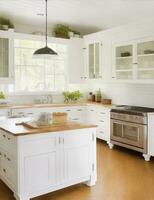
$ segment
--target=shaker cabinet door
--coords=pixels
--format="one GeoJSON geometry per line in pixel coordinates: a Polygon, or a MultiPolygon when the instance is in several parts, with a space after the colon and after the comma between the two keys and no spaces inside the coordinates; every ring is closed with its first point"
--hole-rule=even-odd
{"type": "Polygon", "coordinates": [[[56,185],[57,183],[57,164],[56,166],[57,161],[57,157],[56,152],[51,152],[47,154],[37,155],[35,155],[30,157],[26,157],[25,160],[25,182],[26,190],[29,192],[36,192],[43,189],[47,188],[50,184],[51,187],[56,185]]]}
{"type": "Polygon", "coordinates": [[[87,130],[80,130],[80,133],[75,133],[65,134],[64,137],[64,179],[68,181],[75,181],[75,180],[89,176],[90,176],[91,171],[91,147],[92,135],[88,132],[86,133],[87,130]]]}

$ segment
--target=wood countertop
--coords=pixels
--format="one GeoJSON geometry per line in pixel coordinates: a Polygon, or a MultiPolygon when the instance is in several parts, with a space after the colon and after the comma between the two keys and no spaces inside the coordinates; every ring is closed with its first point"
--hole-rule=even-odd
{"type": "Polygon", "coordinates": [[[1,125],[0,129],[15,136],[20,136],[34,134],[44,133],[51,132],[56,132],[68,130],[84,129],[87,128],[94,128],[98,126],[94,125],[86,124],[82,124],[71,122],[67,123],[69,124],[63,125],[59,125],[48,127],[36,129],[34,128],[29,128],[23,125],[16,125],[22,122],[26,122],[31,120],[31,118],[18,118],[16,119],[6,119],[1,121],[1,125]]]}
{"type": "Polygon", "coordinates": [[[95,102],[83,102],[81,103],[69,103],[53,104],[16,104],[0,105],[0,109],[17,109],[32,108],[40,108],[55,107],[66,107],[71,106],[69,107],[76,106],[81,106],[92,105],[96,105],[101,106],[105,108],[111,108],[115,105],[107,105],[95,102]]]}

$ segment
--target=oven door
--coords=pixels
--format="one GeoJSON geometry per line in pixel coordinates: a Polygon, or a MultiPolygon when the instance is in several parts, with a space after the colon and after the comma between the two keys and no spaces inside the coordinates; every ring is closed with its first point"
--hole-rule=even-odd
{"type": "Polygon", "coordinates": [[[112,140],[126,144],[137,147],[142,148],[146,148],[147,126],[145,125],[138,124],[134,123],[126,122],[118,120],[111,119],[111,140],[112,140]]]}

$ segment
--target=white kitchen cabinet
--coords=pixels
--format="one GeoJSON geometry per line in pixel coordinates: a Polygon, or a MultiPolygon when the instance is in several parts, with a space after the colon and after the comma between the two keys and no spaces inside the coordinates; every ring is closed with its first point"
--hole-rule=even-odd
{"type": "Polygon", "coordinates": [[[12,140],[12,144],[14,145],[14,151],[6,147],[7,145],[4,146],[2,142],[0,144],[0,177],[12,190],[17,200],[29,200],[34,197],[57,190],[78,183],[83,182],[90,186],[95,184],[96,180],[96,128],[87,128],[83,129],[80,129],[56,132],[48,133],[43,133],[31,135],[19,136],[14,136],[9,134],[4,131],[0,132],[1,136],[5,134],[7,139],[8,136],[10,136],[12,140]],[[10,155],[14,155],[11,157],[10,155]]]}
{"type": "Polygon", "coordinates": [[[55,186],[58,184],[58,171],[59,167],[58,158],[58,140],[57,138],[58,136],[54,134],[53,136],[43,137],[45,138],[39,137],[34,140],[33,136],[30,141],[25,141],[23,144],[22,152],[24,156],[24,163],[25,169],[24,174],[25,186],[25,190],[29,192],[30,193],[35,193],[41,190],[45,189],[50,186],[50,187],[55,186]]]}
{"type": "Polygon", "coordinates": [[[68,180],[72,181],[77,179],[79,178],[83,178],[88,177],[92,168],[93,162],[92,164],[91,153],[91,147],[92,135],[87,132],[87,133],[83,130],[79,130],[75,132],[77,133],[69,134],[65,133],[63,138],[64,140],[63,155],[64,153],[64,172],[65,172],[64,176],[66,181],[68,180]]]}
{"type": "Polygon", "coordinates": [[[88,105],[87,108],[87,119],[88,123],[94,124],[97,125],[97,138],[107,141],[108,145],[110,141],[110,108],[103,108],[102,106],[92,105],[88,105]]]}
{"type": "Polygon", "coordinates": [[[84,62],[84,54],[85,52],[83,46],[83,39],[79,38],[71,38],[69,43],[68,50],[68,75],[69,83],[72,84],[76,84],[84,82],[87,78],[86,77],[86,70],[84,62]]]}
{"type": "Polygon", "coordinates": [[[136,40],[126,43],[117,44],[113,45],[113,67],[112,71],[113,71],[112,75],[112,79],[118,80],[129,81],[139,82],[144,81],[149,81],[153,82],[154,78],[154,38],[145,38],[147,39],[136,40]]]}
{"type": "Polygon", "coordinates": [[[14,62],[13,54],[14,56],[13,51],[14,53],[13,48],[13,39],[11,38],[6,34],[0,34],[0,82],[3,83],[13,83],[13,63],[14,65],[13,60],[14,62]]]}
{"type": "Polygon", "coordinates": [[[144,157],[146,161],[150,161],[150,157],[153,156],[154,156],[154,136],[153,138],[154,130],[154,115],[153,113],[149,113],[148,116],[148,127],[147,142],[147,147],[148,145],[147,150],[147,154],[143,154],[144,157]]]}
{"type": "Polygon", "coordinates": [[[87,44],[87,54],[88,76],[89,79],[101,79],[102,77],[102,48],[103,46],[101,42],[95,42],[87,44]]]}
{"type": "Polygon", "coordinates": [[[147,41],[137,42],[137,58],[136,75],[138,80],[153,80],[154,78],[154,39],[150,41],[147,41]]]}
{"type": "Polygon", "coordinates": [[[36,118],[37,120],[41,113],[46,112],[53,114],[51,113],[56,112],[66,112],[68,115],[68,120],[77,122],[82,123],[84,123],[86,120],[86,106],[66,106],[62,107],[47,107],[39,108],[34,107],[30,108],[25,108],[19,109],[21,108],[12,109],[12,115],[15,116],[21,116],[36,118]]]}

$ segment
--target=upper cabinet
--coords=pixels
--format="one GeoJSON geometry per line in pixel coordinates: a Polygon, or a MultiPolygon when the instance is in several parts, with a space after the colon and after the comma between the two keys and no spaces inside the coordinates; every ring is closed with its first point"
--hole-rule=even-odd
{"type": "Polygon", "coordinates": [[[87,61],[88,61],[87,63],[88,67],[87,65],[88,71],[88,78],[91,79],[98,79],[102,78],[102,66],[101,59],[102,53],[101,55],[102,49],[102,43],[100,42],[94,42],[96,43],[91,43],[87,45],[87,61]]]}
{"type": "Polygon", "coordinates": [[[86,74],[86,70],[84,62],[85,53],[86,53],[84,49],[83,39],[79,38],[71,38],[69,43],[68,50],[68,75],[69,83],[75,84],[76,83],[80,83],[86,80],[87,78],[86,74]]]}
{"type": "Polygon", "coordinates": [[[13,59],[14,61],[13,55],[13,51],[11,51],[11,49],[13,46],[12,41],[13,43],[12,39],[8,38],[9,37],[4,37],[0,35],[0,83],[7,82],[12,82],[13,78],[13,72],[12,74],[13,64],[13,59]]]}
{"type": "Polygon", "coordinates": [[[133,79],[133,46],[132,44],[128,45],[130,44],[122,46],[115,46],[115,54],[114,63],[115,61],[114,65],[115,67],[113,79],[114,77],[118,80],[124,79],[127,80],[133,79]]]}
{"type": "Polygon", "coordinates": [[[7,38],[0,38],[0,77],[3,78],[7,78],[9,75],[9,39],[7,38]]]}
{"type": "Polygon", "coordinates": [[[118,80],[124,80],[143,81],[147,80],[150,81],[154,81],[154,38],[152,42],[152,40],[148,40],[134,41],[132,43],[122,44],[117,44],[113,46],[113,69],[112,78],[118,80]]]}
{"type": "Polygon", "coordinates": [[[137,44],[137,79],[141,80],[142,79],[146,79],[144,80],[150,79],[154,79],[154,39],[153,41],[149,41],[138,43],[137,44]]]}

